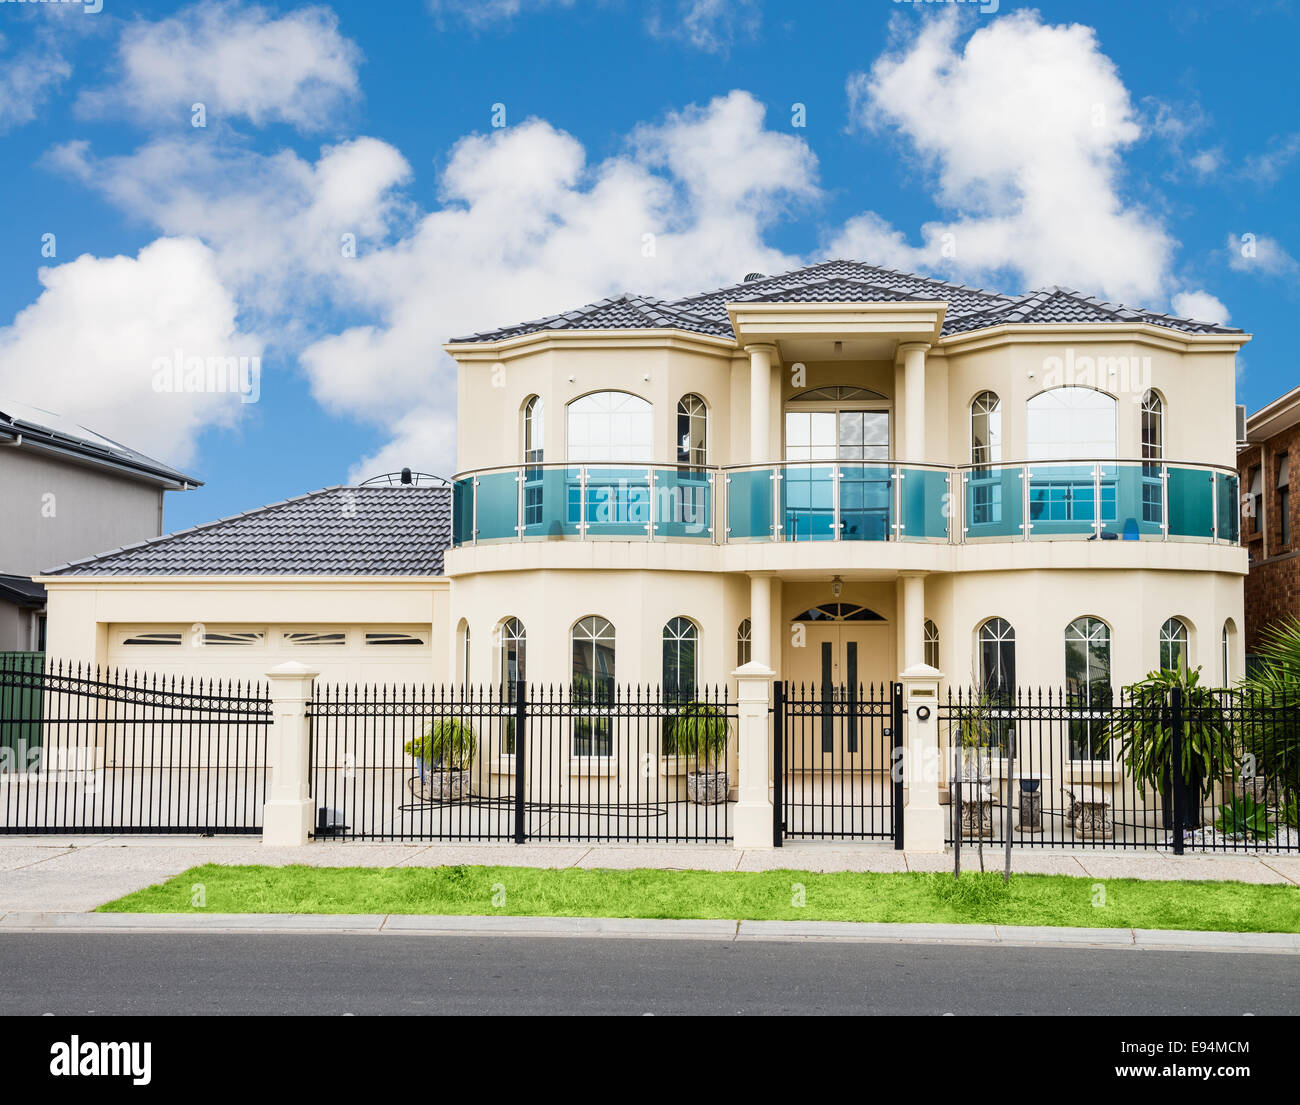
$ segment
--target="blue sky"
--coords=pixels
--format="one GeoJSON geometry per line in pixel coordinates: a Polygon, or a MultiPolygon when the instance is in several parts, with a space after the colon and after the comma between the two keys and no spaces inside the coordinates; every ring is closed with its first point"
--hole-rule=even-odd
{"type": "Polygon", "coordinates": [[[0,241],[0,397],[50,408],[181,466],[208,485],[168,499],[167,528],[178,528],[405,463],[449,474],[455,458],[453,374],[438,344],[452,336],[565,308],[623,290],[672,296],[840,254],[1016,292],[1052,283],[1198,318],[1219,314],[1256,335],[1239,360],[1239,399],[1254,409],[1300,382],[1282,333],[1296,306],[1300,121],[1292,77],[1300,21],[1293,3],[1088,3],[908,4],[891,2],[767,4],[742,0],[438,0],[392,4],[103,3],[98,13],[76,4],[0,3],[0,241]],[[260,356],[261,392],[255,404],[228,395],[159,393],[156,364],[179,350],[184,357],[260,356]]]}

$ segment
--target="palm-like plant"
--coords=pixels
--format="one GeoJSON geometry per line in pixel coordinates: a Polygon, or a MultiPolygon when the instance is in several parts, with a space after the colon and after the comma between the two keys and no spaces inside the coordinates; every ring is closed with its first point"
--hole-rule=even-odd
{"type": "Polygon", "coordinates": [[[1241,734],[1242,745],[1255,774],[1267,777],[1280,804],[1300,800],[1300,639],[1300,618],[1292,615],[1263,629],[1261,633],[1258,654],[1261,662],[1258,668],[1240,683],[1252,719],[1241,734]]]}
{"type": "Polygon", "coordinates": [[[715,706],[701,702],[688,702],[681,707],[672,721],[671,732],[664,744],[672,746],[667,753],[695,757],[698,770],[720,770],[718,765],[724,762],[729,736],[730,724],[725,714],[715,706]]]}
{"type": "Polygon", "coordinates": [[[473,760],[477,751],[477,738],[471,729],[461,718],[443,718],[431,723],[422,735],[407,742],[405,746],[406,753],[420,760],[427,765],[434,765],[443,771],[464,770],[473,760]]]}

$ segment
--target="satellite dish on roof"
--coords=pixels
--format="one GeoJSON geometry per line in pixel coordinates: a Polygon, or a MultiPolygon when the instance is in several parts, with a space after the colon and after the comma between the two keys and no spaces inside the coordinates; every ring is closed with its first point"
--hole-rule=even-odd
{"type": "Polygon", "coordinates": [[[743,282],[751,282],[767,278],[766,274],[755,272],[750,272],[743,277],[743,282]]]}
{"type": "Polygon", "coordinates": [[[450,486],[450,481],[445,477],[422,472],[414,472],[409,468],[404,468],[399,472],[391,472],[371,477],[363,481],[359,486],[450,486]]]}

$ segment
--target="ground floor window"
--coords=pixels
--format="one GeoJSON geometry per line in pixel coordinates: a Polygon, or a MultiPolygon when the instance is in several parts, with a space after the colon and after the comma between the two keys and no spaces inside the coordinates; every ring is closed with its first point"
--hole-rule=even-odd
{"type": "Polygon", "coordinates": [[[737,666],[740,667],[752,661],[752,619],[746,618],[739,624],[737,636],[737,666]]]}
{"type": "Polygon", "coordinates": [[[924,623],[924,663],[931,668],[939,669],[939,638],[937,626],[932,620],[926,619],[924,623]]]}
{"type": "Polygon", "coordinates": [[[602,708],[611,706],[615,696],[615,629],[604,617],[588,616],[575,623],[572,632],[572,697],[575,705],[586,705],[592,708],[589,716],[575,718],[573,725],[572,753],[581,756],[608,756],[612,754],[612,719],[597,712],[602,708]]]}
{"type": "Polygon", "coordinates": [[[1179,618],[1170,618],[1162,625],[1160,633],[1160,669],[1164,671],[1185,675],[1187,670],[1188,642],[1188,631],[1186,625],[1179,618]]]}
{"type": "Polygon", "coordinates": [[[1066,699],[1071,711],[1069,727],[1072,759],[1104,759],[1107,755],[1105,740],[1106,720],[1104,716],[1092,717],[1092,706],[1105,707],[1111,703],[1111,634],[1109,625],[1097,618],[1086,617],[1070,622],[1065,634],[1066,699]]]}

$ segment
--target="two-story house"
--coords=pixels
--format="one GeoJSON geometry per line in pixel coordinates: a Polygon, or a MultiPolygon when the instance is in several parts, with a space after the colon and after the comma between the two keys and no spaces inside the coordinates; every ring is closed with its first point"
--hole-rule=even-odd
{"type": "Polygon", "coordinates": [[[0,651],[41,651],[45,648],[46,595],[44,586],[31,577],[52,565],[154,537],[162,533],[165,492],[199,487],[201,482],[130,448],[47,411],[4,400],[0,412],[0,651]]]}
{"type": "Polygon", "coordinates": [[[459,472],[454,481],[453,547],[449,552],[454,680],[560,683],[591,678],[677,689],[725,682],[737,665],[753,659],[794,684],[881,683],[922,662],[942,671],[949,686],[1116,688],[1160,667],[1201,666],[1205,682],[1222,686],[1242,675],[1243,576],[1234,416],[1234,355],[1250,337],[1242,331],[1104,302],[1058,287],[1012,297],[849,261],[831,261],[777,276],[752,274],[734,286],[670,301],[628,295],[447,344],[458,365],[459,472]]]}

